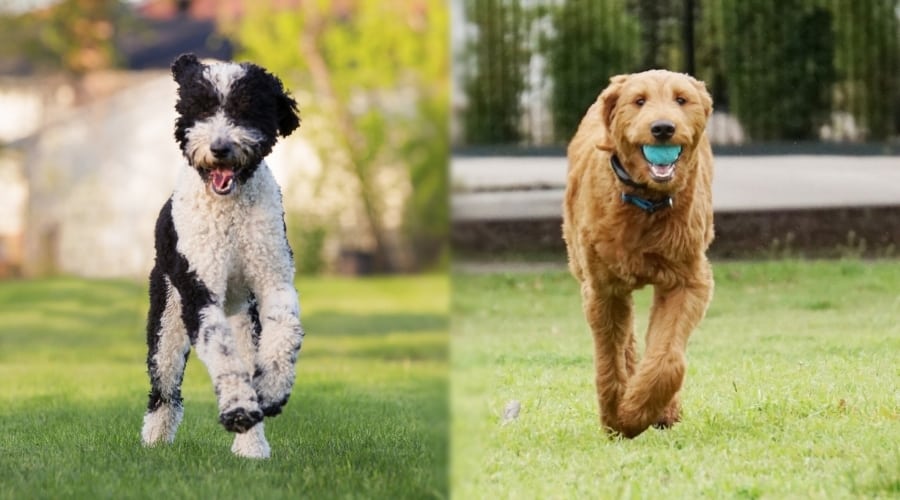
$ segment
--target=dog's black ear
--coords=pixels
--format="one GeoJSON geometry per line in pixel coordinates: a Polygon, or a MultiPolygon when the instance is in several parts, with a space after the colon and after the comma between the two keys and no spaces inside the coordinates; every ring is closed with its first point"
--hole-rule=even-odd
{"type": "Polygon", "coordinates": [[[193,53],[187,53],[179,56],[174,62],[171,67],[172,74],[176,82],[180,85],[184,82],[195,78],[198,72],[201,72],[204,66],[193,53]]]}
{"type": "Polygon", "coordinates": [[[299,127],[300,123],[299,111],[295,99],[288,93],[280,79],[275,76],[270,74],[271,78],[275,81],[275,85],[277,89],[278,125],[279,134],[283,137],[289,136],[293,131],[299,127]]]}
{"type": "Polygon", "coordinates": [[[278,96],[278,132],[283,137],[287,137],[300,126],[300,113],[297,109],[297,101],[292,97],[285,93],[278,96]]]}
{"type": "Polygon", "coordinates": [[[300,124],[300,119],[296,102],[288,93],[280,79],[260,66],[248,62],[242,64],[246,71],[244,79],[248,82],[254,82],[275,96],[275,113],[277,117],[277,133],[283,137],[290,135],[300,124]]]}
{"type": "Polygon", "coordinates": [[[281,136],[286,137],[299,127],[300,121],[299,113],[296,101],[283,90],[278,97],[278,129],[281,136]]]}
{"type": "Polygon", "coordinates": [[[617,75],[610,78],[610,83],[601,93],[597,100],[599,106],[600,118],[603,128],[600,132],[597,148],[604,150],[610,151],[614,150],[614,146],[610,132],[613,116],[622,88],[630,75],[617,75]]]}

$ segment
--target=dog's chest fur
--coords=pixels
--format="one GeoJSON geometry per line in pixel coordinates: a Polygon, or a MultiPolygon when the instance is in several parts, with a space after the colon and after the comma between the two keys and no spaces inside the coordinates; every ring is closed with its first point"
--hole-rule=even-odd
{"type": "Polygon", "coordinates": [[[210,193],[207,186],[193,168],[184,168],[172,197],[172,219],[178,236],[177,251],[186,257],[191,269],[213,294],[221,300],[228,298],[228,302],[240,302],[249,292],[266,286],[265,277],[293,275],[292,257],[286,240],[280,190],[267,166],[263,162],[249,180],[240,187],[240,191],[229,197],[222,197],[210,193]]]}

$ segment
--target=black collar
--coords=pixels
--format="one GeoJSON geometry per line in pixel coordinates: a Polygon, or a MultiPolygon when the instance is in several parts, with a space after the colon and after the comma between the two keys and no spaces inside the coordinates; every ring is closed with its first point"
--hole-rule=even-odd
{"type": "MultiPolygon", "coordinates": [[[[632,204],[651,214],[661,209],[672,207],[674,202],[673,198],[667,195],[658,200],[650,200],[633,194],[622,192],[621,197],[623,202],[632,204]]],[[[610,156],[610,164],[614,173],[620,182],[630,187],[650,191],[649,185],[636,182],[631,178],[621,164],[616,155],[610,156]]]]}

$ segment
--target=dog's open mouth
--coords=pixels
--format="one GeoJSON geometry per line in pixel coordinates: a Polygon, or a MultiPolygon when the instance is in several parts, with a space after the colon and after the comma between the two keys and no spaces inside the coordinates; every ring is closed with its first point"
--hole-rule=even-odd
{"type": "Polygon", "coordinates": [[[643,145],[642,150],[644,157],[648,163],[651,178],[656,182],[662,183],[670,181],[674,177],[676,164],[683,148],[678,145],[643,145]]]}
{"type": "Polygon", "coordinates": [[[235,184],[235,175],[234,170],[228,167],[218,167],[213,169],[209,173],[209,183],[212,190],[219,195],[228,195],[233,191],[235,184]]]}

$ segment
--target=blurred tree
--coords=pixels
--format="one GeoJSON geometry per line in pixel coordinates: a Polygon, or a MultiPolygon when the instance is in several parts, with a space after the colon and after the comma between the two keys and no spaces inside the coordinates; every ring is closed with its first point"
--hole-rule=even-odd
{"type": "Polygon", "coordinates": [[[682,11],[682,2],[675,0],[629,0],[628,5],[629,11],[635,15],[639,22],[640,44],[641,56],[638,70],[659,69],[683,70],[681,60],[683,47],[680,29],[680,15],[682,11]]]}
{"type": "Polygon", "coordinates": [[[463,89],[468,101],[463,117],[464,127],[464,141],[469,144],[505,144],[518,142],[522,137],[520,128],[521,108],[520,99],[526,87],[526,70],[531,57],[529,32],[532,15],[520,0],[466,0],[464,6],[466,19],[478,32],[466,45],[460,58],[463,68],[463,89]]]}
{"type": "Polygon", "coordinates": [[[641,28],[637,18],[626,11],[620,0],[569,0],[557,6],[550,7],[550,17],[552,24],[552,32],[542,45],[552,80],[551,101],[555,137],[561,141],[569,141],[587,109],[609,82],[609,78],[613,75],[635,71],[640,66],[641,28]]]}
{"type": "Polygon", "coordinates": [[[817,140],[821,125],[834,118],[846,125],[834,111],[851,113],[861,140],[891,140],[900,129],[900,0],[578,0],[536,0],[525,2],[506,0],[469,0],[463,4],[472,29],[461,60],[465,71],[463,90],[468,99],[468,111],[463,117],[465,142],[489,144],[519,142],[523,95],[536,95],[542,88],[529,88],[528,70],[536,33],[544,33],[540,48],[553,83],[548,87],[556,139],[565,140],[570,136],[585,108],[612,73],[659,67],[692,73],[706,82],[718,110],[734,113],[752,140],[817,140]]]}
{"type": "Polygon", "coordinates": [[[836,66],[840,80],[836,94],[836,108],[851,113],[864,131],[864,138],[871,140],[888,140],[900,131],[900,56],[900,0],[830,0],[824,4],[831,8],[835,22],[835,34],[837,39],[836,66]]]}
{"type": "Polygon", "coordinates": [[[313,114],[327,125],[316,130],[316,145],[328,168],[343,164],[358,184],[346,190],[358,195],[365,223],[371,236],[376,271],[395,270],[402,256],[412,253],[418,266],[433,264],[446,249],[445,242],[449,221],[447,203],[446,173],[448,145],[449,53],[448,12],[443,0],[393,0],[377,2],[362,0],[304,1],[294,11],[274,7],[280,4],[269,0],[248,5],[247,15],[236,25],[235,33],[244,55],[289,80],[292,88],[305,87],[315,96],[303,109],[306,118],[313,114]],[[411,194],[404,201],[403,222],[407,245],[416,245],[409,253],[393,244],[384,217],[397,200],[390,197],[398,191],[384,188],[386,182],[397,188],[397,182],[411,182],[411,194]],[[399,167],[406,174],[401,180],[391,174],[399,167]]]}
{"type": "Polygon", "coordinates": [[[803,0],[762,0],[751,2],[729,0],[731,9],[724,9],[724,27],[726,35],[722,54],[727,74],[731,107],[752,140],[808,140],[817,138],[818,128],[830,117],[832,86],[836,79],[834,63],[834,42],[831,13],[825,8],[814,6],[803,0]]]}
{"type": "Polygon", "coordinates": [[[697,33],[694,39],[696,64],[695,76],[704,81],[713,99],[715,109],[726,112],[730,109],[726,71],[722,51],[725,44],[724,11],[731,8],[731,4],[718,0],[705,0],[695,7],[698,17],[696,27],[697,33]]]}
{"type": "Polygon", "coordinates": [[[695,44],[695,25],[697,6],[694,0],[683,0],[681,21],[682,25],[681,35],[681,39],[684,55],[684,63],[683,71],[688,74],[695,75],[696,69],[695,44]]]}
{"type": "Polygon", "coordinates": [[[0,17],[0,57],[21,58],[37,69],[60,69],[76,74],[115,66],[119,58],[114,42],[115,28],[129,17],[128,9],[118,0],[63,0],[44,8],[0,17]]]}

